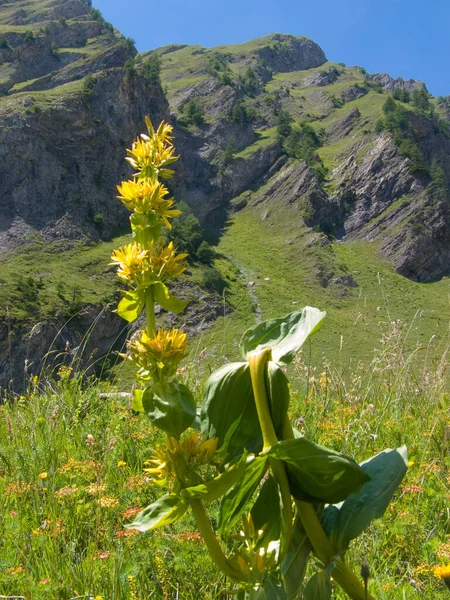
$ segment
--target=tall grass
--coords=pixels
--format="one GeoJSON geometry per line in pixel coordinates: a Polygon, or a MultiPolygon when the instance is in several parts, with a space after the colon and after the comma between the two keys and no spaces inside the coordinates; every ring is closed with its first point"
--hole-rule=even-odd
{"type": "MultiPolygon", "coordinates": [[[[161,495],[158,487],[143,470],[160,435],[145,417],[132,414],[127,398],[63,365],[53,381],[32,379],[24,396],[8,398],[0,410],[0,594],[36,599],[100,598],[111,600],[229,598],[229,583],[216,573],[190,519],[163,532],[137,533],[123,528],[135,512],[161,495]]],[[[449,393],[446,389],[447,347],[433,348],[434,341],[406,353],[408,328],[390,320],[380,328],[381,343],[370,362],[360,362],[352,372],[345,365],[311,367],[303,355],[295,362],[293,423],[309,438],[364,460],[384,448],[406,444],[410,452],[410,469],[386,516],[373,524],[351,549],[350,561],[357,568],[366,559],[371,573],[369,584],[372,595],[383,600],[444,598],[449,591],[432,575],[433,566],[450,562],[450,475],[449,393]]],[[[193,381],[195,371],[189,367],[186,372],[193,381]]],[[[199,397],[202,384],[194,380],[199,397]]],[[[337,589],[335,599],[344,599],[337,589]]]]}

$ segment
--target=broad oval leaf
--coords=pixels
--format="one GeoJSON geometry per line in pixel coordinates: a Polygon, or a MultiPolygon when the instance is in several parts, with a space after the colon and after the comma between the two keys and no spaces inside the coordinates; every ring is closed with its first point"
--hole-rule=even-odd
{"type": "Polygon", "coordinates": [[[330,567],[318,573],[314,574],[308,582],[304,591],[304,600],[331,600],[332,596],[331,572],[333,568],[332,562],[330,567]]]}
{"type": "Polygon", "coordinates": [[[247,463],[247,456],[245,453],[240,461],[234,464],[225,471],[213,479],[199,485],[185,488],[180,492],[181,497],[188,499],[201,499],[205,501],[211,501],[220,498],[241,479],[245,471],[247,463]]]}
{"type": "Polygon", "coordinates": [[[184,384],[172,382],[159,382],[144,389],[141,397],[143,409],[155,425],[171,435],[177,437],[191,425],[196,417],[196,402],[191,392],[184,384]]]}
{"type": "Polygon", "coordinates": [[[268,451],[269,455],[281,460],[286,464],[291,493],[295,498],[309,502],[319,502],[334,503],[342,501],[352,493],[358,491],[364,483],[370,480],[370,476],[351,458],[327,448],[316,444],[303,437],[290,440],[285,440],[277,443],[268,451]]]}
{"type": "Polygon", "coordinates": [[[223,447],[230,457],[241,455],[245,449],[253,453],[258,453],[262,448],[262,435],[256,409],[248,363],[231,363],[221,368],[210,376],[205,384],[201,415],[202,431],[208,438],[219,438],[219,447],[223,447]]]}
{"type": "Polygon", "coordinates": [[[270,474],[260,489],[259,493],[251,510],[251,518],[256,531],[263,530],[264,532],[259,540],[256,548],[263,546],[267,547],[269,543],[280,539],[281,533],[281,506],[278,486],[272,474],[270,474]]]}
{"type": "Polygon", "coordinates": [[[281,570],[285,585],[286,593],[288,600],[293,600],[298,598],[298,594],[303,581],[308,561],[309,555],[312,550],[312,546],[303,526],[301,519],[298,515],[295,520],[289,547],[281,566],[281,570]]]}
{"type": "Polygon", "coordinates": [[[179,519],[187,510],[188,504],[177,495],[172,493],[164,496],[160,498],[140,512],[132,523],[126,526],[127,529],[136,529],[143,532],[167,525],[172,523],[179,519]]]}
{"type": "Polygon", "coordinates": [[[176,313],[182,312],[186,307],[189,302],[188,300],[182,300],[171,295],[169,290],[166,285],[161,282],[157,282],[152,285],[153,293],[154,300],[163,308],[168,311],[176,313]]]}
{"type": "Polygon", "coordinates": [[[268,458],[265,456],[255,458],[250,456],[251,461],[246,467],[245,473],[237,485],[234,486],[223,498],[221,502],[219,511],[218,532],[221,536],[230,531],[243,514],[257,487],[260,483],[266,470],[268,458]]]}
{"type": "Polygon", "coordinates": [[[247,330],[243,335],[240,344],[242,358],[247,359],[249,352],[272,348],[272,361],[285,366],[291,362],[309,336],[319,329],[326,314],[318,309],[308,306],[299,311],[295,311],[284,317],[266,321],[247,330]]]}
{"type": "Polygon", "coordinates": [[[117,310],[117,314],[127,321],[132,322],[138,318],[144,308],[145,300],[145,292],[141,288],[136,290],[122,291],[123,297],[119,303],[117,310]]]}
{"type": "Polygon", "coordinates": [[[251,590],[247,591],[244,597],[247,600],[288,600],[283,585],[272,575],[268,575],[264,580],[259,588],[255,590],[251,590]]]}
{"type": "Polygon", "coordinates": [[[342,504],[335,506],[326,506],[321,518],[325,531],[330,538],[337,552],[346,552],[350,542],[361,534],[373,519],[380,518],[385,512],[394,493],[400,484],[407,470],[408,462],[407,448],[404,446],[397,449],[388,449],[362,463],[361,467],[370,477],[370,481],[364,484],[358,493],[351,494],[342,504]]]}

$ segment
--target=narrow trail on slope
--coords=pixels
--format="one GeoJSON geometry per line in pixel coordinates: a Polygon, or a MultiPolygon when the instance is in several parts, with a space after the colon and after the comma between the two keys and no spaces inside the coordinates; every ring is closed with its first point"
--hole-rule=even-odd
{"type": "Polygon", "coordinates": [[[230,255],[224,255],[238,270],[242,278],[245,282],[245,286],[248,294],[252,302],[253,311],[255,315],[256,324],[262,323],[262,312],[258,297],[254,289],[258,285],[256,282],[256,277],[252,277],[252,272],[246,268],[233,257],[230,255]]]}

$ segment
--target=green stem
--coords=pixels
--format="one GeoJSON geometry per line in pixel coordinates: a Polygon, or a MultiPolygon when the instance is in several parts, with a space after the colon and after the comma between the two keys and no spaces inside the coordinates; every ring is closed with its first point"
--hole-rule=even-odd
{"type": "MultiPolygon", "coordinates": [[[[271,359],[271,348],[266,348],[259,352],[251,352],[248,357],[250,373],[257,412],[260,425],[263,437],[263,452],[268,450],[279,441],[278,440],[274,427],[270,410],[265,381],[265,374],[267,362],[271,359]]],[[[283,558],[288,549],[292,533],[293,514],[291,494],[284,463],[278,459],[270,458],[270,466],[281,493],[283,513],[283,523],[285,535],[280,553],[283,558]]]]}
{"type": "MultiPolygon", "coordinates": [[[[327,566],[336,555],[336,553],[323,528],[318,515],[313,505],[296,499],[295,501],[296,507],[306,533],[318,558],[327,566]]],[[[336,561],[336,566],[332,573],[333,578],[348,595],[353,600],[375,600],[348,566],[342,561],[336,561]]],[[[290,439],[294,437],[293,430],[287,419],[283,425],[283,433],[286,439],[290,439]]]]}
{"type": "Polygon", "coordinates": [[[209,519],[201,501],[197,499],[192,499],[189,502],[196,520],[197,526],[204,540],[212,559],[218,568],[226,575],[237,582],[241,582],[246,581],[245,576],[228,561],[223,552],[213,530],[209,519]]]}
{"type": "Polygon", "coordinates": [[[147,325],[148,335],[151,337],[155,336],[156,332],[155,316],[154,305],[153,291],[152,286],[149,286],[146,291],[145,304],[147,325]]]}
{"type": "MultiPolygon", "coordinates": [[[[307,535],[318,558],[327,566],[336,555],[336,553],[323,529],[316,511],[312,504],[296,500],[296,507],[307,535]]],[[[336,566],[332,573],[332,577],[353,600],[375,600],[371,594],[366,595],[366,591],[358,578],[343,561],[336,561],[336,566]]]]}

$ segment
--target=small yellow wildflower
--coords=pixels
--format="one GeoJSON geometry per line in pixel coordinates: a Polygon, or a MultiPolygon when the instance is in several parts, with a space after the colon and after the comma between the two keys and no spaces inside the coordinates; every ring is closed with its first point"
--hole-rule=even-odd
{"type": "Polygon", "coordinates": [[[121,460],[119,462],[118,460],[117,467],[120,468],[121,468],[127,465],[127,463],[125,461],[121,460]]]}
{"type": "Polygon", "coordinates": [[[446,585],[450,590],[450,564],[439,566],[438,566],[433,569],[433,572],[435,576],[443,580],[446,585]]]}
{"type": "Polygon", "coordinates": [[[113,509],[118,507],[119,505],[119,500],[116,498],[112,496],[100,496],[96,501],[98,505],[102,508],[109,509],[113,509]]]}
{"type": "Polygon", "coordinates": [[[146,380],[153,378],[159,379],[173,376],[176,373],[178,364],[182,358],[187,347],[186,340],[186,333],[181,330],[174,328],[170,330],[159,329],[155,337],[150,337],[145,329],[141,331],[141,335],[129,345],[128,352],[124,357],[130,362],[138,366],[139,370],[138,374],[141,379],[146,380]]]}
{"type": "Polygon", "coordinates": [[[48,473],[47,472],[43,472],[41,473],[40,473],[39,477],[42,481],[43,480],[47,479],[48,475],[48,473]]]}

